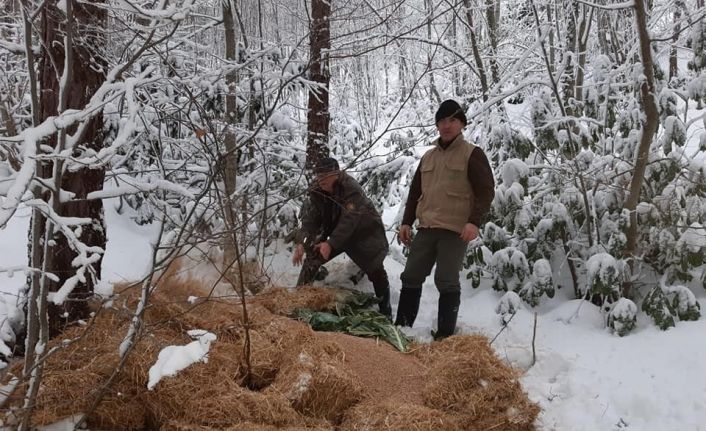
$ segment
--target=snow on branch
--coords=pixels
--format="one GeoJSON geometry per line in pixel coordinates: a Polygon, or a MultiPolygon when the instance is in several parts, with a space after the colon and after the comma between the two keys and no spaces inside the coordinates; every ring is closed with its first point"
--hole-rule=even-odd
{"type": "MultiPolygon", "coordinates": [[[[22,44],[13,43],[3,39],[0,39],[0,49],[3,49],[12,54],[19,55],[25,55],[25,46],[22,44]]],[[[39,54],[40,50],[38,46],[32,46],[32,50],[35,55],[39,54]]]]}
{"type": "MultiPolygon", "coordinates": [[[[39,269],[26,266],[14,266],[12,267],[0,267],[0,273],[6,273],[7,277],[12,278],[15,272],[22,271],[26,276],[34,272],[41,273],[43,272],[39,269]]],[[[46,277],[52,281],[57,282],[61,279],[55,274],[48,272],[43,273],[46,277]]]]}
{"type": "Polygon", "coordinates": [[[4,228],[7,223],[16,211],[19,204],[25,197],[36,171],[36,158],[37,142],[56,131],[56,125],[51,117],[38,126],[24,130],[20,136],[24,143],[23,157],[24,161],[20,170],[17,174],[4,199],[0,204],[0,228],[4,228]]]}
{"type": "Polygon", "coordinates": [[[51,220],[55,227],[60,230],[66,239],[69,246],[77,255],[72,262],[72,266],[78,268],[76,274],[65,281],[58,291],[49,294],[49,301],[58,305],[63,303],[79,282],[85,282],[85,275],[86,271],[93,272],[92,265],[100,259],[104,251],[101,247],[87,245],[78,239],[81,230],[80,225],[92,224],[93,220],[89,218],[63,217],[57,214],[48,203],[40,199],[32,199],[24,203],[28,206],[39,209],[47,219],[51,220]],[[78,226],[75,232],[70,226],[78,226]]]}
{"type": "Polygon", "coordinates": [[[123,7],[126,11],[137,13],[143,17],[156,20],[177,21],[181,21],[187,18],[191,10],[195,8],[194,1],[192,0],[186,0],[180,5],[171,5],[159,10],[143,8],[137,5],[134,2],[126,0],[117,0],[115,3],[119,6],[123,7]]]}
{"type": "Polygon", "coordinates": [[[146,181],[140,181],[134,178],[130,177],[130,184],[127,183],[125,179],[121,179],[124,184],[110,189],[105,189],[92,192],[87,195],[87,199],[103,199],[144,192],[151,192],[157,190],[161,190],[178,194],[191,199],[196,198],[193,193],[181,185],[165,180],[148,177],[146,181]]]}
{"type": "Polygon", "coordinates": [[[119,148],[133,141],[132,137],[137,128],[137,118],[139,109],[139,105],[135,99],[135,88],[139,85],[145,84],[153,80],[144,78],[152,72],[151,67],[144,71],[140,77],[125,79],[124,88],[124,95],[126,102],[128,113],[127,119],[121,121],[121,126],[118,134],[109,147],[103,148],[96,154],[86,158],[81,159],[79,163],[81,166],[88,165],[91,169],[99,168],[107,164],[116,153],[119,148]]]}
{"type": "Polygon", "coordinates": [[[594,8],[606,10],[615,10],[630,9],[634,7],[635,5],[634,1],[629,1],[621,3],[609,4],[606,5],[594,3],[582,0],[576,0],[577,2],[594,8]]]}
{"type": "Polygon", "coordinates": [[[56,224],[63,227],[87,225],[93,223],[92,218],[76,217],[66,217],[58,215],[51,207],[48,203],[40,199],[33,199],[23,202],[30,207],[36,207],[43,212],[45,216],[49,218],[56,224]]]}
{"type": "MultiPolygon", "coordinates": [[[[68,278],[57,292],[49,292],[48,296],[48,300],[57,305],[62,305],[68,296],[75,288],[80,283],[86,283],[85,273],[91,264],[98,262],[101,258],[100,254],[93,254],[86,259],[83,259],[79,261],[81,265],[73,276],[68,278]]],[[[76,263],[76,259],[71,263],[76,263]]]]}
{"type": "MultiPolygon", "coordinates": [[[[0,202],[0,228],[4,227],[15,212],[22,201],[33,198],[27,193],[35,176],[37,167],[37,160],[47,158],[37,153],[37,144],[58,131],[69,127],[78,122],[83,122],[77,131],[68,141],[68,148],[71,148],[80,137],[87,124],[86,120],[102,111],[103,107],[113,99],[118,98],[135,87],[148,81],[142,76],[124,83],[111,83],[116,74],[109,73],[111,78],[102,85],[92,97],[88,105],[81,110],[67,110],[56,116],[48,118],[36,127],[27,128],[19,136],[1,139],[11,142],[20,142],[23,149],[22,160],[22,166],[19,171],[14,177],[5,195],[5,199],[0,202]]],[[[110,147],[115,151],[114,145],[110,147]]],[[[107,153],[102,156],[107,158],[107,153]]],[[[54,154],[55,157],[61,154],[54,154]]]]}

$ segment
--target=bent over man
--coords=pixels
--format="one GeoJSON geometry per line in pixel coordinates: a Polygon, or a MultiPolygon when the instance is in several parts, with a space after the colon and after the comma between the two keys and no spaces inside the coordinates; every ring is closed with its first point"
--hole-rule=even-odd
{"type": "Polygon", "coordinates": [[[436,263],[434,278],[439,294],[437,331],[433,336],[438,339],[452,335],[455,330],[460,300],[460,283],[459,276],[468,242],[476,238],[494,197],[494,178],[487,158],[482,150],[464,139],[462,132],[467,122],[465,114],[457,102],[447,99],[440,106],[435,116],[439,137],[434,142],[434,147],[423,155],[411,185],[399,234],[400,241],[409,246],[410,251],[405,268],[401,276],[402,285],[395,324],[411,327],[416,319],[424,281],[436,263]],[[418,232],[412,241],[411,225],[418,219],[418,232]]]}
{"type": "Polygon", "coordinates": [[[328,157],[322,159],[314,170],[316,176],[315,185],[309,192],[309,198],[302,208],[302,226],[296,238],[296,246],[292,260],[294,265],[303,264],[296,286],[309,284],[313,281],[321,265],[341,253],[346,253],[365,273],[373,285],[375,293],[379,300],[379,308],[381,313],[391,318],[389,283],[383,263],[389,248],[382,219],[371,201],[365,194],[358,182],[345,172],[340,171],[338,163],[335,159],[328,157]]]}

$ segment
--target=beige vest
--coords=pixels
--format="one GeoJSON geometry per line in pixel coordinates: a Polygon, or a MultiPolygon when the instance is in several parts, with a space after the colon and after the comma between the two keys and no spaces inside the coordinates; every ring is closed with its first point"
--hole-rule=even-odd
{"type": "Polygon", "coordinates": [[[438,139],[434,141],[435,147],[424,154],[420,163],[422,179],[422,191],[416,211],[419,227],[424,228],[441,228],[461,233],[470,216],[474,199],[473,190],[468,180],[468,167],[469,157],[476,146],[465,141],[461,133],[444,151],[438,144],[438,139]]]}

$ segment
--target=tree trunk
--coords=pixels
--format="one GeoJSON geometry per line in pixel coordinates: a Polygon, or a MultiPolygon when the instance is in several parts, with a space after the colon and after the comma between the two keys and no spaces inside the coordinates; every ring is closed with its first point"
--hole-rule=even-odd
{"type": "MultiPolygon", "coordinates": [[[[650,36],[647,29],[647,24],[645,0],[636,0],[634,5],[640,48],[640,52],[645,80],[640,87],[640,91],[645,113],[645,119],[643,123],[639,146],[635,156],[635,164],[629,190],[629,194],[623,207],[630,212],[630,224],[628,228],[624,257],[630,260],[630,266],[634,267],[634,263],[638,232],[636,207],[639,201],[640,192],[644,179],[650,146],[659,123],[659,116],[654,93],[654,83],[653,62],[650,43],[650,36]]],[[[632,285],[628,280],[623,287],[623,296],[629,297],[632,285]]]]}
{"type": "MultiPolygon", "coordinates": [[[[0,129],[4,129],[4,133],[0,130],[0,135],[13,136],[17,134],[17,131],[14,120],[10,112],[11,100],[9,88],[5,91],[0,92],[0,129]]],[[[0,17],[0,24],[9,24],[17,18],[19,7],[14,0],[7,0],[2,2],[0,9],[3,13],[0,17]]],[[[9,30],[12,26],[8,25],[2,25],[0,29],[0,38],[9,40],[14,34],[9,30]]],[[[3,154],[0,154],[0,161],[4,160],[3,154]]],[[[6,70],[5,73],[13,73],[9,70],[6,70]]],[[[11,67],[9,63],[6,67],[10,69],[11,67]]],[[[8,149],[8,151],[14,151],[8,149]]]]}
{"type": "Polygon", "coordinates": [[[670,49],[669,64],[669,76],[670,80],[677,77],[678,70],[677,53],[677,44],[681,27],[681,7],[683,6],[683,2],[677,0],[674,5],[673,21],[674,21],[673,27],[674,35],[673,33],[672,44],[670,49]]]}
{"type": "Polygon", "coordinates": [[[396,56],[399,61],[398,68],[398,80],[400,91],[400,96],[399,100],[402,104],[406,99],[408,94],[411,90],[407,77],[408,73],[407,72],[408,69],[406,61],[406,54],[404,49],[404,45],[398,41],[397,43],[398,55],[396,56]]]}
{"type": "MultiPolygon", "coordinates": [[[[237,145],[235,127],[238,121],[237,101],[235,92],[238,78],[236,71],[229,71],[225,77],[228,90],[226,97],[226,103],[225,116],[226,128],[224,136],[225,156],[221,174],[223,179],[225,194],[224,206],[228,206],[223,211],[227,229],[234,232],[236,226],[234,202],[234,197],[236,189],[237,161],[237,145]]],[[[236,62],[236,38],[233,8],[231,0],[223,0],[222,8],[225,36],[225,55],[231,66],[236,62]]],[[[226,274],[230,273],[229,269],[236,260],[234,241],[237,235],[224,235],[224,246],[223,269],[226,274]]]]}
{"type": "MultiPolygon", "coordinates": [[[[58,78],[64,73],[65,59],[64,41],[65,15],[58,7],[56,1],[50,1],[43,8],[41,24],[43,50],[40,66],[40,83],[42,90],[40,94],[41,121],[56,115],[63,109],[83,109],[104,80],[104,75],[96,70],[105,70],[105,60],[95,53],[104,49],[103,34],[104,10],[92,4],[76,3],[71,14],[74,22],[71,28],[73,45],[69,50],[69,66],[73,72],[65,85],[63,107],[59,107],[60,83],[58,78]]],[[[86,200],[88,193],[103,189],[105,172],[103,168],[95,169],[85,168],[70,172],[58,166],[58,179],[54,175],[55,187],[74,194],[73,200],[62,202],[58,199],[58,190],[53,190],[52,200],[59,215],[66,217],[91,218],[95,223],[83,226],[80,240],[88,246],[101,247],[104,251],[106,243],[102,200],[86,200]]],[[[94,279],[87,274],[85,282],[80,282],[62,305],[49,304],[50,336],[58,334],[66,324],[89,317],[89,311],[86,299],[93,293],[94,279]]],[[[56,232],[52,237],[54,244],[49,245],[49,252],[43,260],[44,268],[59,277],[59,283],[46,279],[49,291],[57,291],[75,272],[72,262],[76,256],[63,234],[56,232]]],[[[84,132],[72,150],[76,155],[84,148],[97,152],[103,145],[103,119],[100,113],[89,120],[84,132]]],[[[38,171],[39,176],[46,179],[52,179],[53,164],[44,164],[38,171]]],[[[45,144],[56,148],[63,140],[54,135],[45,144]]],[[[101,277],[101,260],[91,265],[96,277],[101,277]]],[[[72,127],[65,133],[74,133],[77,127],[72,127]]],[[[38,233],[44,237],[46,231],[38,233]]]]}
{"type": "Polygon", "coordinates": [[[561,76],[562,90],[562,95],[563,101],[567,115],[571,116],[576,115],[573,108],[575,105],[572,100],[574,96],[574,91],[576,83],[575,68],[575,55],[577,47],[577,32],[576,17],[578,13],[578,4],[575,0],[571,0],[564,7],[564,18],[567,24],[565,38],[564,67],[565,73],[561,76]]]}
{"type": "Polygon", "coordinates": [[[463,0],[464,8],[466,12],[466,18],[468,22],[469,34],[473,55],[478,71],[482,94],[483,101],[487,101],[489,97],[489,91],[486,72],[480,53],[477,42],[474,25],[473,17],[473,13],[471,9],[470,0],[463,0]]]}
{"type": "MultiPolygon", "coordinates": [[[[429,78],[429,90],[432,97],[430,101],[430,105],[441,104],[441,98],[436,87],[434,78],[434,74],[432,64],[431,48],[426,48],[428,49],[427,56],[427,66],[429,78]]],[[[432,25],[433,5],[430,0],[425,0],[425,6],[428,19],[427,20],[427,39],[432,41],[432,25]]]]}
{"type": "Polygon", "coordinates": [[[486,0],[486,17],[491,50],[489,60],[493,84],[497,84],[499,81],[499,70],[497,62],[498,44],[498,30],[499,24],[497,20],[498,15],[496,13],[496,3],[499,7],[499,0],[486,0]]]}
{"type": "MultiPolygon", "coordinates": [[[[451,30],[452,46],[454,51],[458,51],[458,38],[457,19],[457,15],[453,14],[451,18],[451,30]]],[[[453,90],[456,97],[463,95],[462,94],[459,73],[459,68],[455,66],[452,70],[452,80],[453,90]]]]}
{"type": "MultiPolygon", "coordinates": [[[[24,352],[25,359],[23,373],[28,376],[33,371],[34,378],[41,378],[42,369],[40,363],[35,369],[35,350],[39,341],[40,331],[39,311],[40,275],[36,270],[42,267],[42,234],[46,221],[39,209],[33,207],[30,228],[28,234],[28,259],[30,266],[35,269],[28,277],[27,282],[28,287],[26,313],[26,328],[24,344],[24,352]]],[[[25,51],[28,76],[30,87],[30,96],[32,115],[32,126],[36,127],[40,121],[35,57],[31,48],[33,40],[32,24],[28,15],[30,9],[24,2],[22,11],[25,43],[25,51]]],[[[39,187],[34,187],[32,191],[35,199],[41,198],[41,193],[39,187]]],[[[28,393],[27,399],[30,400],[30,405],[34,404],[35,393],[28,393]]],[[[35,150],[36,154],[41,153],[38,142],[35,150]]],[[[37,165],[40,170],[43,162],[38,161],[37,165]]],[[[25,421],[29,423],[29,415],[25,421]]]]}
{"type": "Polygon", "coordinates": [[[549,40],[549,65],[550,63],[549,73],[553,75],[556,66],[555,59],[554,26],[552,23],[552,10],[555,6],[548,2],[546,6],[547,17],[547,21],[549,24],[549,28],[550,28],[548,36],[549,40]]]}
{"type": "Polygon", "coordinates": [[[586,58],[587,56],[587,45],[592,24],[594,8],[583,5],[582,8],[581,20],[579,25],[578,44],[578,61],[576,73],[576,78],[574,96],[577,101],[583,100],[583,90],[586,58]]]}
{"type": "Polygon", "coordinates": [[[329,151],[327,147],[328,140],[330,116],[329,109],[329,87],[330,75],[327,52],[330,48],[330,26],[331,4],[330,0],[311,0],[312,18],[310,32],[310,54],[309,79],[318,84],[318,88],[310,90],[309,94],[307,118],[308,123],[306,168],[310,169],[315,166],[319,159],[328,155],[329,151]]]}

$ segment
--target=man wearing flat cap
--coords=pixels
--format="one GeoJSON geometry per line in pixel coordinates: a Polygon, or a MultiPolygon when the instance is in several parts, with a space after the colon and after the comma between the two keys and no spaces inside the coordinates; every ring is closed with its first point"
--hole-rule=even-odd
{"type": "Polygon", "coordinates": [[[340,169],[337,161],[329,156],[321,159],[314,169],[315,181],[301,212],[302,226],[295,239],[296,245],[292,260],[294,265],[303,264],[296,286],[310,284],[323,264],[341,253],[346,253],[365,273],[372,284],[379,301],[380,312],[391,319],[389,283],[383,264],[389,248],[382,219],[372,203],[356,180],[340,169]]]}
{"type": "Polygon", "coordinates": [[[439,136],[433,143],[434,147],[423,155],[411,184],[399,233],[399,240],[410,248],[405,268],[401,275],[402,285],[395,324],[411,327],[416,319],[422,291],[422,284],[436,264],[434,279],[439,294],[437,331],[433,335],[437,340],[454,334],[460,302],[460,282],[459,277],[468,242],[476,238],[494,197],[494,179],[487,157],[481,149],[465,140],[462,132],[467,123],[464,111],[455,100],[445,100],[438,108],[435,118],[439,136]],[[416,218],[418,231],[413,240],[411,227],[416,218]]]}

